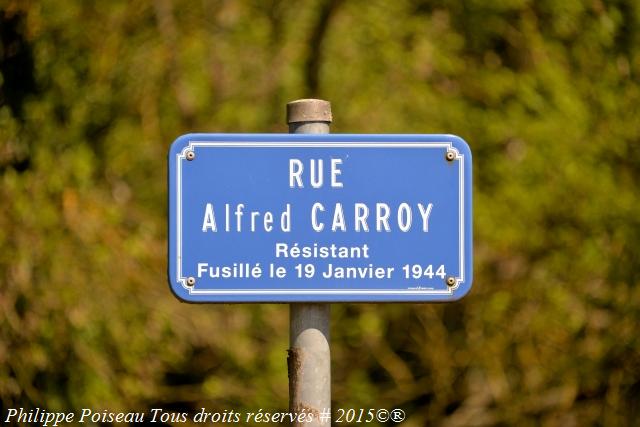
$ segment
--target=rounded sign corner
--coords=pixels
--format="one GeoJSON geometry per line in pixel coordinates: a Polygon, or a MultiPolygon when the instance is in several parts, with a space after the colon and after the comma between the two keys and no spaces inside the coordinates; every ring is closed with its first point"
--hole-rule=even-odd
{"type": "Polygon", "coordinates": [[[456,302],[461,300],[467,296],[470,292],[472,288],[472,280],[470,279],[462,284],[454,293],[452,299],[449,301],[454,302],[456,302]]]}
{"type": "Polygon", "coordinates": [[[179,154],[184,148],[186,148],[196,135],[197,134],[188,133],[190,134],[184,134],[179,136],[172,142],[170,146],[169,151],[170,156],[179,154]]]}
{"type": "Polygon", "coordinates": [[[457,135],[450,134],[446,136],[450,139],[450,140],[454,148],[456,148],[460,153],[464,155],[471,156],[471,149],[469,145],[466,140],[461,137],[457,135]]]}
{"type": "Polygon", "coordinates": [[[189,303],[191,304],[197,302],[190,298],[189,294],[184,288],[181,284],[169,278],[168,284],[170,289],[173,294],[180,302],[185,303],[189,303]]]}

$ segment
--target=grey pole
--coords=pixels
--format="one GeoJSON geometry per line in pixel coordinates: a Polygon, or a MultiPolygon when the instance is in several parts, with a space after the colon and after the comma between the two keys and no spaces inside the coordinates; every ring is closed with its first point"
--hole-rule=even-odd
{"type": "MultiPolygon", "coordinates": [[[[331,425],[330,417],[324,418],[331,410],[331,372],[329,336],[330,324],[330,304],[296,303],[290,305],[290,348],[288,352],[289,400],[290,412],[299,413],[303,411],[313,416],[313,421],[308,423],[294,421],[293,425],[311,427],[331,425]]],[[[332,120],[330,102],[316,99],[302,99],[287,103],[287,121],[289,125],[289,133],[313,133],[322,134],[329,133],[329,127],[332,120]]]]}

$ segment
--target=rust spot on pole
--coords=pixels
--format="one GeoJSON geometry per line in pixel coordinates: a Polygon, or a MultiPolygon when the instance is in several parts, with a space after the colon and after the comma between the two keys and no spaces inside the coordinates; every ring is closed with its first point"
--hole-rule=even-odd
{"type": "Polygon", "coordinates": [[[299,395],[299,391],[301,374],[302,368],[302,354],[300,350],[296,348],[291,348],[287,350],[287,360],[289,383],[289,387],[290,407],[294,406],[293,405],[293,396],[299,395]]]}
{"type": "MultiPolygon", "coordinates": [[[[321,413],[320,409],[317,409],[303,403],[300,403],[290,408],[294,414],[298,415],[302,413],[307,414],[311,414],[313,421],[311,422],[316,422],[320,419],[321,413]]],[[[300,422],[298,417],[291,425],[294,427],[308,426],[310,422],[308,421],[304,421],[300,422]]],[[[307,418],[303,418],[304,420],[309,419],[307,418]]],[[[306,416],[309,417],[309,415],[306,416]]]]}

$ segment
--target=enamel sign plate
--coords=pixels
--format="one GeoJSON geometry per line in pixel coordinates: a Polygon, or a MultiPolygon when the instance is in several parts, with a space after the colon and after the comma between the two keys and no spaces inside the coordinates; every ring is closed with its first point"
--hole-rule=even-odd
{"type": "Polygon", "coordinates": [[[190,302],[434,302],[458,300],[470,290],[472,279],[472,164],[470,148],[461,138],[450,135],[246,134],[190,134],[179,137],[172,145],[169,154],[169,285],[178,298],[190,302]]]}

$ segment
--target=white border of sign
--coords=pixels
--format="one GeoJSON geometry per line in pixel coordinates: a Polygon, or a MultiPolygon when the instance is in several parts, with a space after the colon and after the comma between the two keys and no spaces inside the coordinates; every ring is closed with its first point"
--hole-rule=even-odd
{"type": "Polygon", "coordinates": [[[279,142],[240,142],[189,141],[188,145],[176,157],[176,187],[177,191],[176,210],[177,227],[176,232],[177,245],[176,258],[176,279],[190,295],[228,295],[237,294],[270,295],[323,295],[330,294],[353,295],[369,295],[373,294],[386,295],[452,295],[464,279],[465,266],[464,205],[464,157],[450,142],[403,142],[393,143],[333,142],[329,143],[279,142]],[[427,289],[415,290],[399,290],[355,289],[351,290],[339,289],[307,289],[303,290],[287,289],[211,289],[199,290],[187,285],[187,278],[182,276],[182,164],[186,157],[186,151],[194,151],[195,147],[234,148],[278,148],[282,147],[297,148],[430,148],[442,148],[455,153],[455,159],[460,161],[459,174],[459,219],[460,277],[456,277],[456,284],[444,290],[427,289]]]}

